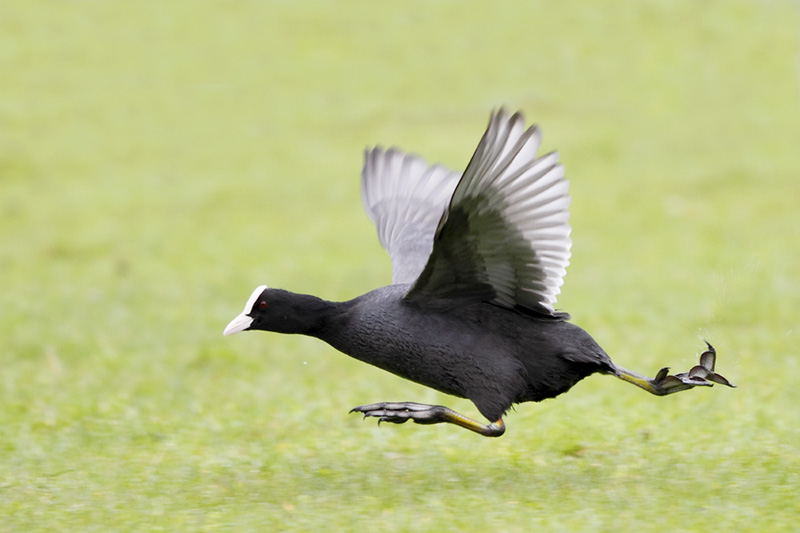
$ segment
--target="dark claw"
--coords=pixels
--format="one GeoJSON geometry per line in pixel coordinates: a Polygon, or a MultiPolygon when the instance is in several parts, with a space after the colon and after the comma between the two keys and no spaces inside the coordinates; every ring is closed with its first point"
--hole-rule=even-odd
{"type": "MultiPolygon", "coordinates": [[[[726,378],[714,372],[715,368],[716,352],[712,345],[706,341],[705,341],[708,347],[708,350],[702,353],[700,357],[700,365],[705,371],[704,379],[730,387],[735,388],[735,385],[731,384],[726,378]]],[[[695,366],[690,373],[695,370],[695,366]]]]}
{"type": "Polygon", "coordinates": [[[716,352],[712,345],[706,341],[707,346],[708,350],[702,353],[700,357],[700,365],[713,373],[715,366],[716,352]]]}
{"type": "Polygon", "coordinates": [[[724,385],[732,388],[736,388],[736,386],[731,383],[724,377],[718,374],[713,374],[707,378],[709,380],[714,382],[718,384],[724,385]]]}
{"type": "Polygon", "coordinates": [[[664,367],[659,371],[654,379],[655,382],[661,382],[665,380],[668,376],[669,371],[669,367],[664,367]]]}

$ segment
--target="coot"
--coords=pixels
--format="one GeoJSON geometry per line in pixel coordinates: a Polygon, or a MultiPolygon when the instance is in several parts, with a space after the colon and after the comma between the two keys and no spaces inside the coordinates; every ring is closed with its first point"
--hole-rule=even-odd
{"type": "Polygon", "coordinates": [[[346,302],[329,302],[316,297],[260,286],[253,291],[242,312],[224,330],[225,336],[248,329],[314,336],[357,359],[436,390],[472,401],[489,423],[483,424],[443,406],[404,402],[383,402],[355,407],[352,411],[387,422],[402,423],[411,420],[420,424],[453,423],[485,436],[501,436],[505,430],[503,416],[513,404],[556,397],[585,377],[597,372],[615,376],[658,396],[713,384],[733,385],[714,371],[716,352],[710,344],[690,372],[670,375],[665,367],[652,379],[617,366],[587,332],[568,321],[568,314],[553,309],[571,253],[568,185],[556,152],[536,157],[542,135],[536,125],[526,129],[522,113],[493,112],[488,126],[463,175],[392,148],[367,150],[362,175],[362,194],[365,210],[377,227],[380,242],[392,257],[393,283],[346,302]]]}

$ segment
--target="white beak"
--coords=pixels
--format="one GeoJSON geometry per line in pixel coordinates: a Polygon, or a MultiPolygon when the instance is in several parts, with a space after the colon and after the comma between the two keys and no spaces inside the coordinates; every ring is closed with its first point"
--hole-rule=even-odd
{"type": "Polygon", "coordinates": [[[223,335],[227,336],[244,330],[248,328],[253,323],[253,318],[245,314],[245,312],[242,312],[231,321],[223,331],[223,335]]]}
{"type": "Polygon", "coordinates": [[[253,321],[253,318],[247,314],[252,311],[256,301],[262,293],[268,287],[265,285],[261,285],[254,290],[248,299],[241,314],[240,314],[231,321],[223,331],[223,335],[227,336],[244,330],[250,327],[253,321]]]}

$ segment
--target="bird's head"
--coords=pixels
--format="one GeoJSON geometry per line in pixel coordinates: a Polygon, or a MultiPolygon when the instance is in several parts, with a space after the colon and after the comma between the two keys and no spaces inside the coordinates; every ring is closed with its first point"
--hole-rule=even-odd
{"type": "Polygon", "coordinates": [[[312,334],[319,328],[331,309],[331,304],[313,296],[293,293],[285,290],[271,288],[263,285],[256,288],[248,299],[242,312],[230,322],[223,332],[224,336],[247,330],[259,330],[283,333],[291,333],[312,334]]]}
{"type": "Polygon", "coordinates": [[[231,321],[223,331],[223,335],[231,335],[238,332],[252,329],[258,325],[253,323],[259,321],[268,307],[267,298],[267,291],[269,290],[266,285],[261,285],[255,289],[247,301],[242,312],[231,321]]]}

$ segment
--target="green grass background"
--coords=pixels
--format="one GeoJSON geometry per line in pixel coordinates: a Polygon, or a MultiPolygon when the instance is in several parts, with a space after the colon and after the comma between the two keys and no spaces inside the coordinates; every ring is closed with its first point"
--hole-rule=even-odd
{"type": "Polygon", "coordinates": [[[797,4],[779,1],[641,2],[508,2],[8,1],[0,6],[0,531],[236,531],[301,530],[418,531],[628,531],[790,531],[800,518],[800,407],[798,349],[800,330],[800,131],[797,4]],[[254,332],[223,339],[221,331],[258,283],[344,300],[390,281],[390,265],[360,204],[361,151],[367,144],[393,144],[463,169],[494,107],[522,108],[545,132],[545,149],[559,149],[571,183],[574,256],[559,303],[623,366],[651,374],[664,365],[686,371],[708,338],[719,350],[718,370],[740,388],[699,390],[659,399],[609,377],[591,377],[557,400],[520,406],[507,417],[508,431],[502,439],[484,439],[454,427],[381,426],[346,412],[355,405],[382,400],[437,402],[474,414],[471,403],[438,394],[347,358],[315,340],[254,332]]]}

